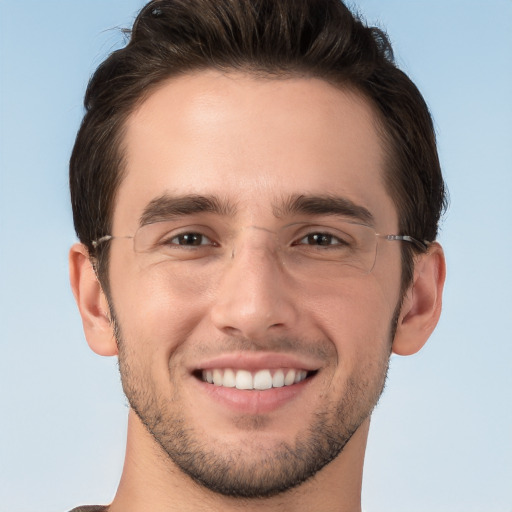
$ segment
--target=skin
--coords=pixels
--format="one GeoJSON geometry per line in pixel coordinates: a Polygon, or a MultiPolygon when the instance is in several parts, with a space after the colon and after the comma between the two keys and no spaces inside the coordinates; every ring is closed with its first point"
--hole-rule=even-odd
{"type": "MultiPolygon", "coordinates": [[[[309,262],[310,274],[289,255],[305,250],[302,246],[290,248],[287,226],[300,222],[332,228],[333,216],[283,212],[283,199],[303,195],[342,197],[370,212],[376,233],[397,233],[397,212],[383,182],[384,153],[371,106],[355,92],[337,89],[321,80],[301,78],[263,79],[244,74],[204,71],[168,81],[149,96],[128,120],[125,139],[126,173],[117,195],[112,234],[118,237],[135,234],[146,206],[164,194],[175,196],[192,194],[216,197],[230,206],[220,213],[197,213],[179,219],[178,226],[207,226],[209,236],[220,244],[192,258],[164,262],[134,253],[131,239],[111,240],[110,259],[111,311],[93,271],[85,248],[77,243],[70,252],[71,281],[90,347],[101,355],[119,355],[124,389],[131,403],[125,468],[111,511],[235,510],[360,511],[361,474],[371,412],[383,389],[390,351],[406,355],[421,349],[438,321],[445,270],[442,250],[437,243],[415,262],[414,281],[400,304],[400,242],[381,242],[372,273],[341,273],[334,259],[309,262]],[[254,499],[226,496],[199,484],[178,468],[179,460],[167,454],[179,448],[176,432],[188,438],[209,463],[230,460],[221,473],[254,482],[270,474],[279,479],[298,464],[293,458],[280,456],[287,448],[317,440],[329,446],[328,433],[340,444],[332,461],[325,460],[310,479],[285,492],[254,499]],[[269,391],[240,391],[225,397],[197,378],[196,371],[225,357],[250,370],[284,363],[315,371],[291,396],[269,406],[255,398],[269,391]],[[112,317],[114,310],[119,342],[114,338],[112,317]],[[231,404],[234,395],[241,405],[231,404]]],[[[296,261],[311,261],[307,252],[296,261]]]]}

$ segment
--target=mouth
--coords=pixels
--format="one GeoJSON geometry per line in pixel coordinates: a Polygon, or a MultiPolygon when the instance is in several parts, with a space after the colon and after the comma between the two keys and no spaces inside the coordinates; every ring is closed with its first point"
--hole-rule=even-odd
{"type": "Polygon", "coordinates": [[[313,371],[297,368],[258,369],[257,371],[251,371],[244,369],[222,368],[211,368],[194,371],[194,376],[203,382],[214,386],[226,388],[234,388],[240,390],[252,390],[263,391],[275,388],[280,388],[292,386],[298,384],[315,375],[318,371],[313,371]]]}
{"type": "Polygon", "coordinates": [[[314,394],[316,377],[322,370],[324,366],[323,362],[303,355],[269,352],[230,352],[196,362],[195,367],[189,368],[190,374],[196,385],[191,388],[196,390],[195,400],[202,400],[202,408],[216,413],[227,414],[229,418],[232,413],[238,414],[258,415],[276,412],[280,410],[291,410],[292,404],[298,404],[301,396],[309,403],[309,398],[314,394]]]}

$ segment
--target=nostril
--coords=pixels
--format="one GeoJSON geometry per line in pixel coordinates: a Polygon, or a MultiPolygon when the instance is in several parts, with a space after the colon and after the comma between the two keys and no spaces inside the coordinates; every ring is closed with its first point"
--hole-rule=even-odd
{"type": "Polygon", "coordinates": [[[237,328],[228,325],[221,328],[221,331],[230,336],[241,336],[242,334],[241,330],[237,328]]]}

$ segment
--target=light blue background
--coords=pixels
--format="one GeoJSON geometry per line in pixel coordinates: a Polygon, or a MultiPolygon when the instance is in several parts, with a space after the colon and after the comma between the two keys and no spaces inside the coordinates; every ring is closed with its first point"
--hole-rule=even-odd
{"type": "MultiPolygon", "coordinates": [[[[436,120],[441,160],[451,195],[451,206],[444,220],[440,239],[446,250],[449,270],[442,321],[426,347],[416,357],[393,358],[387,389],[375,413],[367,453],[362,503],[367,512],[512,512],[512,197],[512,0],[360,0],[355,3],[370,21],[389,30],[398,62],[420,87],[436,120]]],[[[67,186],[67,161],[82,114],[82,100],[89,75],[108,53],[123,43],[119,27],[128,27],[142,4],[141,0],[31,1],[0,0],[0,321],[0,510],[8,512],[64,511],[79,504],[109,502],[113,497],[122,467],[127,409],[121,390],[115,360],[98,358],[87,347],[67,279],[67,249],[74,240],[67,186]]]]}

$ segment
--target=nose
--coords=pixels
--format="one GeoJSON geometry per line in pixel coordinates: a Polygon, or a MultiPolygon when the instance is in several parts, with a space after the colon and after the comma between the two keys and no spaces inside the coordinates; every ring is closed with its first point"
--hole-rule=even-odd
{"type": "Polygon", "coordinates": [[[284,333],[297,322],[296,295],[292,292],[293,284],[286,272],[279,253],[267,246],[256,248],[252,245],[234,251],[230,260],[225,266],[223,275],[220,277],[219,284],[211,311],[212,323],[225,334],[242,336],[254,340],[260,339],[271,334],[284,333]]]}

